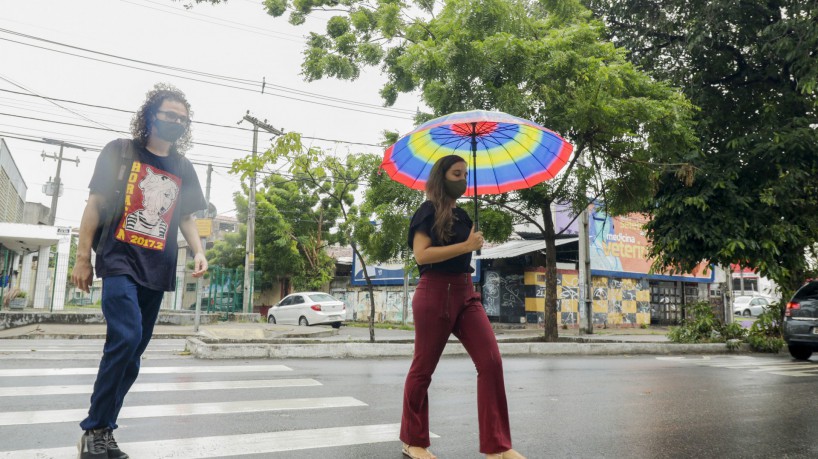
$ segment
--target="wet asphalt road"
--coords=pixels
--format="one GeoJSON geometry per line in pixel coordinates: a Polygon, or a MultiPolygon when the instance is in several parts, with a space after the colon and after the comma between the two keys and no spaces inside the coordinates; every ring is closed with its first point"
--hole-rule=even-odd
{"type": "MultiPolygon", "coordinates": [[[[818,395],[818,362],[795,363],[787,356],[753,356],[669,357],[582,357],[508,358],[504,360],[514,446],[530,458],[818,458],[818,424],[814,420],[818,395]]],[[[228,377],[224,374],[186,374],[183,368],[201,366],[283,364],[293,370],[274,377],[313,378],[321,386],[207,391],[147,392],[130,393],[125,407],[202,402],[256,402],[262,400],[313,397],[352,397],[366,406],[301,410],[122,419],[118,437],[120,443],[208,436],[272,432],[399,423],[403,380],[409,365],[408,359],[368,360],[242,360],[204,361],[173,354],[174,345],[169,342],[155,345],[142,367],[180,366],[183,370],[170,374],[143,374],[137,382],[147,384],[187,381],[219,381],[228,377]]],[[[476,374],[468,357],[443,358],[430,389],[431,431],[440,437],[432,440],[432,449],[441,459],[479,458],[476,413],[476,374]]],[[[80,433],[74,422],[56,422],[33,425],[0,425],[0,459],[7,451],[72,446],[80,433]]],[[[241,456],[252,458],[401,458],[398,441],[393,441],[241,456]]],[[[0,397],[0,412],[69,409],[87,406],[88,394],[0,397]]],[[[24,368],[93,367],[97,363],[87,354],[67,354],[63,360],[31,359],[23,356],[0,359],[0,370],[24,368]]],[[[0,388],[59,384],[72,385],[93,384],[93,375],[70,375],[56,379],[30,376],[0,377],[0,388]]],[[[269,379],[269,374],[237,373],[228,375],[231,380],[269,379]]],[[[65,344],[65,353],[73,346],[93,346],[87,342],[65,344]]]]}

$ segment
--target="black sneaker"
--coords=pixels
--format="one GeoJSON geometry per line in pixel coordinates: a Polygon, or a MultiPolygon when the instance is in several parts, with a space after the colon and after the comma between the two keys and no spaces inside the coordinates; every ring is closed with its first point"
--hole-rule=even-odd
{"type": "Polygon", "coordinates": [[[78,459],[108,459],[107,440],[107,436],[104,429],[93,429],[91,430],[87,430],[82,436],[78,445],[78,459]]]}
{"type": "Polygon", "coordinates": [[[129,457],[127,454],[120,450],[116,441],[113,435],[113,430],[109,428],[106,428],[104,433],[106,442],[107,452],[107,459],[128,459],[129,457]]]}

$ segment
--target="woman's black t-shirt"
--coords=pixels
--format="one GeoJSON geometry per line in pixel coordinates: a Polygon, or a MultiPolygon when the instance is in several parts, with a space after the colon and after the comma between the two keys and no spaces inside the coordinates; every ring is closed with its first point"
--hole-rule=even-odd
{"type": "MultiPolygon", "coordinates": [[[[462,209],[458,207],[453,208],[453,235],[448,243],[444,244],[438,238],[432,228],[434,224],[435,208],[431,201],[425,201],[414,214],[410,222],[408,237],[408,246],[412,250],[415,233],[420,231],[428,235],[432,241],[432,246],[441,246],[450,245],[466,241],[470,234],[473,223],[467,213],[462,209]]],[[[437,263],[422,265],[418,265],[420,274],[429,271],[452,273],[471,273],[475,271],[470,265],[472,253],[468,253],[437,263]]]]}

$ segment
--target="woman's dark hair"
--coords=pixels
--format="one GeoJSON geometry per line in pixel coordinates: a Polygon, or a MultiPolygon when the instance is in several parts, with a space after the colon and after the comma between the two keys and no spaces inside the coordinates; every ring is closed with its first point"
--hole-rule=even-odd
{"type": "Polygon", "coordinates": [[[432,229],[438,240],[445,244],[449,241],[453,234],[453,219],[452,206],[455,201],[445,193],[444,184],[446,174],[453,165],[462,162],[466,162],[462,157],[455,155],[447,155],[437,160],[433,166],[426,183],[425,189],[428,201],[431,201],[435,209],[435,217],[432,229]]]}
{"type": "MultiPolygon", "coordinates": [[[[191,108],[183,92],[169,84],[161,83],[157,83],[152,90],[147,93],[145,101],[138,111],[135,114],[131,122],[131,133],[136,144],[142,147],[146,146],[156,114],[163,102],[167,100],[178,102],[184,105],[188,113],[188,117],[192,117],[191,108]]],[[[182,154],[190,148],[191,140],[191,130],[189,124],[184,134],[171,146],[171,150],[176,152],[182,154]]]]}

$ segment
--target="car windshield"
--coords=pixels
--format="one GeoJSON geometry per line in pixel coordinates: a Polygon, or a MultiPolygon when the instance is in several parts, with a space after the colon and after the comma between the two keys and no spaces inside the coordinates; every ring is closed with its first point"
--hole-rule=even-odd
{"type": "Polygon", "coordinates": [[[752,297],[736,297],[735,299],[735,303],[749,303],[752,299],[752,297]]]}
{"type": "Polygon", "coordinates": [[[310,294],[310,298],[314,301],[319,302],[328,302],[337,301],[335,298],[327,294],[321,293],[317,293],[319,294],[310,294]]]}

